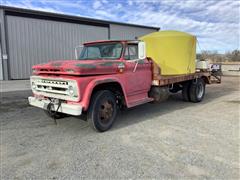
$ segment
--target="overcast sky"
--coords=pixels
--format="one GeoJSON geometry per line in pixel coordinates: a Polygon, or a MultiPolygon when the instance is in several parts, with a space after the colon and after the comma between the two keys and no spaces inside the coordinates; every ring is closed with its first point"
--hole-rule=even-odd
{"type": "Polygon", "coordinates": [[[202,50],[216,50],[222,53],[236,49],[239,49],[240,41],[239,37],[240,33],[240,24],[239,20],[240,2],[239,0],[114,0],[37,0],[0,0],[1,4],[4,5],[54,12],[80,16],[84,16],[101,19],[138,24],[160,27],[163,30],[177,30],[191,33],[197,36],[199,41],[201,51],[202,50]]]}

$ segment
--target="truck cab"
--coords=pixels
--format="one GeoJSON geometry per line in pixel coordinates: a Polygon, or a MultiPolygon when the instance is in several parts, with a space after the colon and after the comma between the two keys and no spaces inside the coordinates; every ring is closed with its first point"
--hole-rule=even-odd
{"type": "Polygon", "coordinates": [[[152,82],[152,61],[148,58],[146,58],[145,43],[141,41],[133,40],[109,41],[103,41],[89,42],[84,44],[81,53],[76,53],[77,60],[64,60],[52,61],[48,63],[32,66],[33,74],[30,79],[33,96],[28,98],[31,105],[41,108],[50,116],[54,118],[58,118],[62,117],[66,114],[77,116],[83,114],[87,114],[87,119],[90,125],[96,130],[102,132],[108,130],[112,125],[116,117],[118,109],[124,107],[128,108],[154,100],[148,94],[151,88],[152,82]]]}

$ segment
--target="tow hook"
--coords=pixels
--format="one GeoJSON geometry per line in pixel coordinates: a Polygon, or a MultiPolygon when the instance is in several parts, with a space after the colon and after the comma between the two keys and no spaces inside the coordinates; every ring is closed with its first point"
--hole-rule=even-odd
{"type": "Polygon", "coordinates": [[[50,99],[50,101],[47,106],[47,110],[50,116],[54,121],[54,122],[57,126],[57,123],[56,116],[59,109],[61,105],[62,101],[59,99],[50,99]],[[54,104],[58,104],[58,106],[55,112],[55,108],[54,104]]]}

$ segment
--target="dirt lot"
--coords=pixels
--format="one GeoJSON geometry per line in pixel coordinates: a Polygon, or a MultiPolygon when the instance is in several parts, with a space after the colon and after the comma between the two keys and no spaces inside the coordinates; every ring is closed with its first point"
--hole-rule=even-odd
{"type": "Polygon", "coordinates": [[[69,117],[59,120],[56,126],[51,119],[46,117],[42,110],[28,106],[27,97],[31,92],[25,91],[2,93],[0,111],[0,117],[1,127],[0,131],[1,139],[0,149],[1,153],[1,179],[75,179],[84,178],[91,179],[148,178],[174,178],[188,179],[192,178],[203,179],[239,179],[239,145],[240,141],[239,134],[240,101],[239,78],[235,77],[224,78],[222,85],[212,85],[207,87],[207,92],[203,102],[197,104],[182,102],[180,94],[171,96],[169,100],[160,104],[147,104],[122,112],[111,130],[104,133],[97,133],[90,129],[87,123],[76,117],[69,117]]]}

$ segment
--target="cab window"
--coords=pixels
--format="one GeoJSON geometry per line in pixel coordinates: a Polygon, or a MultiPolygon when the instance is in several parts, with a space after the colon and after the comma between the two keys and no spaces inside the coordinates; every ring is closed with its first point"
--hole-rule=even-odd
{"type": "Polygon", "coordinates": [[[124,58],[127,60],[134,60],[138,59],[138,44],[128,44],[126,47],[124,55],[124,58]]]}
{"type": "Polygon", "coordinates": [[[84,47],[80,55],[79,60],[94,60],[109,59],[111,60],[118,59],[120,58],[122,53],[123,47],[121,43],[115,43],[109,42],[111,43],[100,43],[92,44],[84,46],[84,47]]]}

